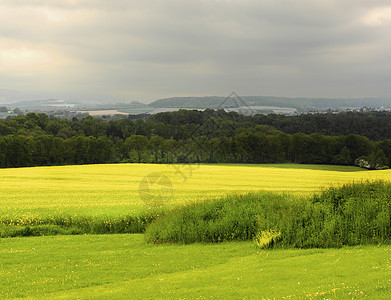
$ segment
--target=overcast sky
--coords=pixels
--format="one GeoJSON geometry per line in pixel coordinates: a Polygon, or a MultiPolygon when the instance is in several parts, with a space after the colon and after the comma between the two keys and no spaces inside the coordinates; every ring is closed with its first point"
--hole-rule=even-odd
{"type": "Polygon", "coordinates": [[[32,93],[42,96],[73,100],[120,101],[136,100],[150,102],[158,98],[174,96],[200,96],[213,95],[226,96],[235,90],[241,96],[258,95],[305,97],[365,97],[391,95],[391,0],[216,0],[154,0],[0,0],[0,89],[9,89],[32,93]]]}

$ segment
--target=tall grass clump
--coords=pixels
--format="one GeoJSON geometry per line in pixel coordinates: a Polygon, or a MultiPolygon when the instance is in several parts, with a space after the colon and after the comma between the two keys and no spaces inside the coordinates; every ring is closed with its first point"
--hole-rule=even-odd
{"type": "Polygon", "coordinates": [[[284,214],[288,215],[293,205],[287,196],[269,193],[264,193],[252,193],[244,195],[232,195],[216,200],[210,200],[200,203],[195,203],[174,209],[158,220],[152,223],[145,232],[147,241],[158,243],[170,242],[171,243],[218,242],[236,240],[248,240],[253,238],[255,234],[259,229],[261,220],[268,220],[268,225],[265,227],[276,227],[284,214]]]}
{"type": "Polygon", "coordinates": [[[332,188],[319,195],[315,195],[311,200],[314,212],[322,219],[323,227],[322,226],[323,238],[344,245],[373,244],[390,242],[391,238],[391,183],[382,181],[370,182],[345,185],[340,188],[332,188]]]}
{"type": "Polygon", "coordinates": [[[377,181],[357,184],[353,183],[339,188],[331,188],[318,195],[315,195],[308,199],[302,198],[292,198],[288,196],[268,193],[255,193],[231,196],[215,201],[209,201],[175,209],[163,217],[154,221],[146,230],[146,238],[147,242],[162,243],[166,242],[173,243],[214,242],[237,240],[249,240],[254,239],[260,247],[295,247],[299,248],[322,247],[339,247],[343,245],[376,244],[391,242],[391,183],[377,181]]]}

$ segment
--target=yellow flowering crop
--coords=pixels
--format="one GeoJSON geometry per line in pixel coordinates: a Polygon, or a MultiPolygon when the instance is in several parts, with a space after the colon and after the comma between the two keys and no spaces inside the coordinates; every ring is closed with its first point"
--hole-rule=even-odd
{"type": "Polygon", "coordinates": [[[150,197],[164,193],[164,200],[170,205],[182,204],[234,193],[242,193],[261,190],[297,194],[309,194],[331,186],[338,186],[347,182],[377,179],[390,180],[391,170],[377,171],[368,171],[352,167],[301,165],[233,165],[204,164],[200,165],[166,165],[144,164],[107,164],[105,165],[90,165],[0,169],[0,220],[8,219],[19,224],[31,224],[34,219],[59,215],[82,216],[109,215],[113,216],[134,215],[152,208],[142,199],[146,195],[150,197]]]}

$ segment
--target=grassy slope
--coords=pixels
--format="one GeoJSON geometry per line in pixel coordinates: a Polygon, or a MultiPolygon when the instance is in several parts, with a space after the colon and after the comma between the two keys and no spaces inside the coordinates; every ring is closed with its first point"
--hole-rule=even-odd
{"type": "Polygon", "coordinates": [[[216,245],[197,244],[184,246],[172,245],[145,245],[142,235],[123,235],[93,236],[66,236],[1,239],[0,274],[0,297],[12,296],[16,297],[81,298],[135,298],[139,299],[166,298],[259,298],[288,297],[329,298],[334,297],[350,299],[356,296],[369,296],[386,299],[391,292],[391,248],[386,246],[378,247],[353,247],[338,249],[286,250],[258,251],[251,242],[227,243],[216,245]]]}

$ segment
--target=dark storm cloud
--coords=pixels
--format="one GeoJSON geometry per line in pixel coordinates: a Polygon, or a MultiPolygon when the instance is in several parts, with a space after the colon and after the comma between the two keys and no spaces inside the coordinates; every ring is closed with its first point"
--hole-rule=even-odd
{"type": "Polygon", "coordinates": [[[0,80],[10,85],[3,88],[15,88],[16,79],[23,79],[26,90],[37,89],[43,92],[57,92],[64,97],[87,97],[114,100],[135,99],[152,100],[156,97],[183,95],[224,95],[235,89],[242,94],[301,96],[371,96],[390,94],[388,80],[390,76],[390,26],[391,14],[387,1],[308,1],[304,0],[292,1],[227,1],[100,1],[51,1],[38,0],[34,1],[0,1],[0,42],[5,50],[0,55],[0,62],[6,66],[0,73],[0,80]],[[36,60],[31,70],[28,65],[15,67],[12,60],[18,61],[19,56],[27,62],[36,60]],[[47,87],[38,85],[39,78],[49,78],[51,85],[47,87]]]}

